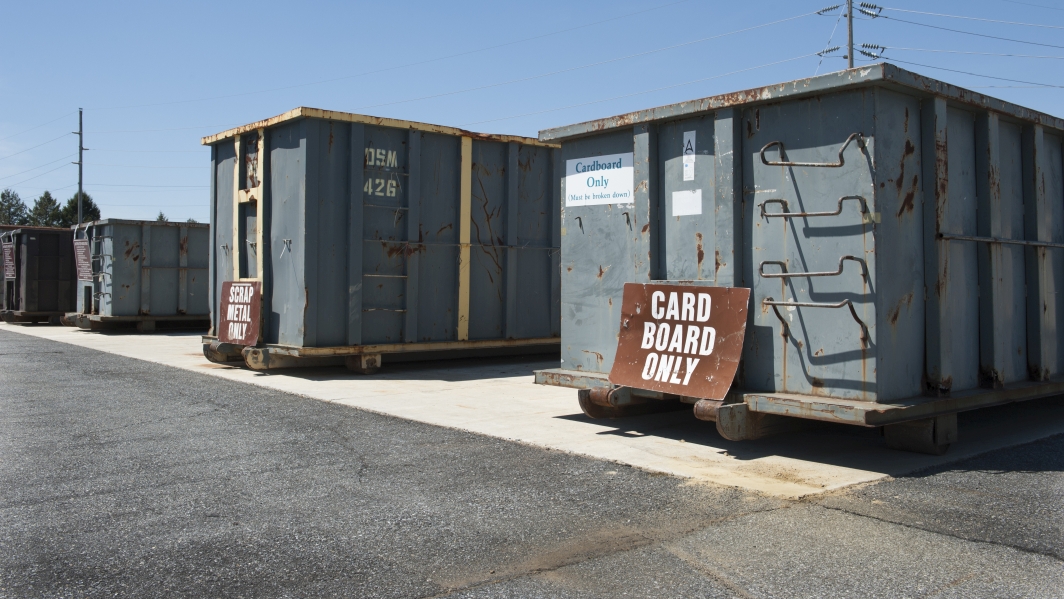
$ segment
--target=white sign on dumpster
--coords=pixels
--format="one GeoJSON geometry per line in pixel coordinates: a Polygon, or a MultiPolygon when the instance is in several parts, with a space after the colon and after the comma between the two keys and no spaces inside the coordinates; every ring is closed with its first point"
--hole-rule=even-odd
{"type": "Polygon", "coordinates": [[[565,206],[583,206],[613,204],[630,204],[634,202],[634,153],[623,153],[568,160],[566,164],[565,191],[565,206]]]}

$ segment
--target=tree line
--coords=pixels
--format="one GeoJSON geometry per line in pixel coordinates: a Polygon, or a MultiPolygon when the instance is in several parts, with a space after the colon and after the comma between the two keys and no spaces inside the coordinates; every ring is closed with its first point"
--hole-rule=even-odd
{"type": "MultiPolygon", "coordinates": [[[[78,223],[78,195],[76,191],[62,206],[47,190],[35,200],[32,207],[28,208],[17,192],[11,189],[4,189],[0,194],[0,224],[67,228],[78,223]]],[[[87,193],[82,192],[82,222],[89,222],[101,219],[101,213],[99,208],[87,193]]]]}

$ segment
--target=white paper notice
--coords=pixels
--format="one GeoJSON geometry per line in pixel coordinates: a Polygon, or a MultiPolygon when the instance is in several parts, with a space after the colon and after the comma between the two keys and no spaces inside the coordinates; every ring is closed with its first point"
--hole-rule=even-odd
{"type": "Polygon", "coordinates": [[[612,204],[630,204],[634,202],[634,153],[597,156],[572,160],[567,160],[565,184],[566,206],[578,206],[612,204]]]}
{"type": "Polygon", "coordinates": [[[674,191],[672,197],[672,216],[702,215],[702,189],[690,191],[674,191]]]}
{"type": "Polygon", "coordinates": [[[694,177],[696,142],[696,131],[686,131],[683,135],[683,181],[693,181],[694,177]]]}

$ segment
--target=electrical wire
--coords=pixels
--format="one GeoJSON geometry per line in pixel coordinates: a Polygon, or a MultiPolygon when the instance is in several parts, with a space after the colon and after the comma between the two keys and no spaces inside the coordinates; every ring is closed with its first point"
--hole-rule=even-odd
{"type": "Polygon", "coordinates": [[[157,169],[205,169],[210,167],[208,165],[196,166],[161,166],[139,165],[103,164],[105,163],[87,163],[86,166],[105,166],[109,167],[132,168],[157,169]]]}
{"type": "Polygon", "coordinates": [[[202,153],[208,151],[208,149],[204,148],[197,150],[121,150],[103,149],[93,148],[93,152],[103,152],[126,153],[202,153]]]}
{"type": "Polygon", "coordinates": [[[30,128],[8,136],[0,139],[1,142],[6,140],[22,134],[39,128],[55,122],[73,114],[75,112],[70,112],[50,121],[30,128]]]}
{"type": "Polygon", "coordinates": [[[376,74],[384,72],[428,64],[477,53],[562,34],[645,13],[663,9],[690,1],[691,0],[680,0],[666,4],[570,28],[508,42],[426,60],[388,67],[346,76],[306,83],[241,93],[176,101],[114,107],[94,108],[90,110],[106,110],[135,108],[159,106],[222,99],[260,94],[322,84],[376,74]]]}
{"type": "Polygon", "coordinates": [[[843,14],[840,12],[827,42],[823,50],[822,51],[820,60],[814,73],[814,76],[818,74],[819,69],[822,65],[823,60],[827,50],[830,46],[839,23],[841,22],[841,18],[843,14]]]}
{"type": "Polygon", "coordinates": [[[11,185],[10,187],[14,187],[35,179],[50,173],[70,165],[65,164],[45,172],[11,185]]]}
{"type": "Polygon", "coordinates": [[[239,126],[239,124],[226,124],[222,125],[197,126],[176,128],[152,129],[122,130],[102,130],[86,131],[85,134],[116,133],[131,133],[154,132],[179,131],[201,129],[215,129],[239,126]]]}
{"type": "Polygon", "coordinates": [[[1064,26],[1058,26],[1007,21],[983,18],[944,14],[896,8],[884,7],[883,10],[916,14],[949,18],[977,21],[1004,24],[1052,29],[1064,29],[1064,26]]]}
{"type": "Polygon", "coordinates": [[[1064,11],[1064,8],[1057,7],[1053,7],[1037,4],[1022,2],[1015,0],[1001,0],[1001,1],[1010,3],[1036,7],[1053,10],[1064,11]]]}
{"type": "Polygon", "coordinates": [[[1024,44],[1064,49],[1064,46],[1021,40],[971,32],[921,23],[884,15],[878,15],[874,18],[883,18],[902,23],[905,23],[935,29],[975,36],[1024,44]]]}
{"type": "Polygon", "coordinates": [[[53,139],[40,144],[3,157],[0,157],[0,161],[23,153],[43,146],[63,138],[64,138],[71,133],[67,133],[53,139]]]}
{"type": "Polygon", "coordinates": [[[357,111],[442,97],[508,85],[598,66],[648,55],[700,43],[765,27],[799,19],[818,14],[818,12],[811,12],[749,27],[695,40],[672,45],[647,51],[593,63],[586,64],[550,72],[477,87],[402,100],[361,106],[351,109],[357,111]]]}
{"type": "Polygon", "coordinates": [[[56,163],[64,160],[68,160],[73,157],[78,155],[75,153],[70,155],[53,161],[48,163],[43,164],[33,168],[17,173],[0,177],[0,181],[1,180],[18,176],[56,163]]]}
{"type": "Polygon", "coordinates": [[[550,109],[492,119],[468,123],[461,126],[468,126],[536,115],[590,105],[620,99],[631,97],[684,86],[720,78],[740,73],[816,56],[818,52],[804,55],[734,71],[718,75],[686,82],[628,94],[550,109]]]}
{"type": "Polygon", "coordinates": [[[897,47],[888,47],[887,50],[895,50],[912,51],[936,53],[949,53],[954,54],[977,55],[1007,57],[1046,59],[1051,59],[1064,60],[1064,56],[1038,55],[1007,54],[999,53],[974,52],[932,49],[897,47]]]}
{"type": "Polygon", "coordinates": [[[209,188],[209,185],[150,185],[128,184],[105,184],[95,183],[94,186],[99,187],[135,187],[158,188],[165,188],[169,189],[176,188],[209,188]]]}

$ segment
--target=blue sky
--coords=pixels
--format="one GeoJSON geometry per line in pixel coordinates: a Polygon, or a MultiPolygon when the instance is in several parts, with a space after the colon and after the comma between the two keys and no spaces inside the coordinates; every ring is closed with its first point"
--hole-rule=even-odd
{"type": "MultiPolygon", "coordinates": [[[[0,10],[4,31],[0,42],[0,187],[13,186],[28,204],[46,189],[64,200],[77,191],[76,136],[78,106],[85,108],[85,189],[98,201],[106,218],[153,218],[161,210],[172,219],[208,221],[209,150],[199,144],[201,136],[305,106],[423,121],[483,131],[535,136],[540,129],[838,70],[845,66],[841,51],[823,60],[813,54],[832,45],[845,45],[846,31],[838,9],[825,16],[809,14],[834,2],[755,0],[744,2],[649,0],[502,2],[260,2],[6,2],[0,10]]],[[[881,0],[884,18],[856,20],[854,41],[888,46],[887,58],[902,67],[1052,114],[1064,117],[1064,88],[1064,76],[1064,59],[1064,48],[1064,3],[1059,0],[881,0]],[[932,28],[914,23],[1018,40],[1007,41],[932,28]],[[999,23],[1010,20],[1040,27],[999,23]]]]}

